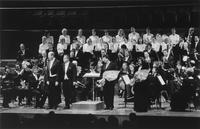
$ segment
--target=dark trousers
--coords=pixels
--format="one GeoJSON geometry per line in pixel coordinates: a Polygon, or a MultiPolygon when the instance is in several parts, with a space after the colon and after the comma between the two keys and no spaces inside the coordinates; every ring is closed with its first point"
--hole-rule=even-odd
{"type": "Polygon", "coordinates": [[[41,109],[44,105],[47,97],[47,92],[45,90],[39,89],[37,89],[33,91],[33,93],[36,98],[35,108],[36,107],[41,107],[41,109]]]}
{"type": "Polygon", "coordinates": [[[59,85],[57,86],[55,86],[56,79],[57,78],[53,77],[49,79],[50,84],[49,85],[49,92],[48,97],[49,103],[48,103],[50,108],[55,107],[59,106],[58,105],[61,101],[61,90],[59,85]]]}
{"type": "Polygon", "coordinates": [[[13,89],[2,89],[1,94],[2,92],[3,100],[3,107],[8,107],[9,102],[10,104],[11,98],[11,97],[13,89]]]}
{"type": "Polygon", "coordinates": [[[104,96],[104,101],[107,109],[108,108],[114,108],[114,91],[115,81],[111,81],[111,82],[106,81],[105,85],[104,86],[103,92],[104,96]]]}
{"type": "Polygon", "coordinates": [[[73,94],[74,96],[73,82],[70,80],[64,80],[63,83],[63,92],[65,99],[65,106],[69,106],[73,101],[73,97],[74,99],[73,94]]]}

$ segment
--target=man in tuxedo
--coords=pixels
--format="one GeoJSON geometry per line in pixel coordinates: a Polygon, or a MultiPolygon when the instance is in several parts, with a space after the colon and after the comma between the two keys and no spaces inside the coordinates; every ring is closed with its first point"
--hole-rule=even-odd
{"type": "Polygon", "coordinates": [[[68,55],[64,55],[63,59],[62,70],[62,76],[63,88],[62,86],[64,96],[65,98],[65,105],[64,109],[68,109],[70,108],[70,104],[74,101],[75,97],[74,95],[75,91],[73,90],[75,90],[74,86],[76,81],[77,71],[76,66],[72,63],[71,63],[68,55]]]}
{"type": "Polygon", "coordinates": [[[195,36],[195,47],[194,45],[195,50],[199,55],[200,53],[200,44],[199,37],[197,36],[195,36]]]}
{"type": "Polygon", "coordinates": [[[60,63],[55,57],[54,51],[53,53],[52,51],[48,53],[48,60],[49,60],[47,64],[47,69],[46,78],[47,82],[46,82],[49,88],[49,92],[48,96],[49,102],[49,107],[50,109],[54,108],[52,109],[57,109],[58,104],[61,102],[61,96],[60,81],[60,77],[61,67],[60,63]]]}
{"type": "MultiPolygon", "coordinates": [[[[115,80],[113,81],[109,81],[105,80],[105,84],[103,90],[104,100],[106,107],[105,109],[112,110],[113,110],[114,106],[114,87],[116,82],[115,80]]],[[[103,60],[104,65],[101,73],[103,74],[103,72],[111,70],[117,70],[117,67],[115,63],[110,61],[108,56],[104,56],[102,60],[103,60]]]]}
{"type": "Polygon", "coordinates": [[[18,62],[22,62],[24,59],[28,59],[30,57],[29,53],[30,54],[27,49],[26,49],[24,44],[20,44],[20,49],[17,53],[17,60],[18,62]]]}

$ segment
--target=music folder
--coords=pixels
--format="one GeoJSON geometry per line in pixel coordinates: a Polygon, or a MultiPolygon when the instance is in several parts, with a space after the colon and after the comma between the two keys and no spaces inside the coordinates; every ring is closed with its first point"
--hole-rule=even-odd
{"type": "Polygon", "coordinates": [[[122,76],[122,77],[126,85],[128,85],[132,82],[131,81],[128,75],[126,75],[122,76]]]}
{"type": "Polygon", "coordinates": [[[165,81],[163,79],[161,75],[158,75],[157,77],[159,81],[161,84],[161,85],[165,85],[165,81]]]}

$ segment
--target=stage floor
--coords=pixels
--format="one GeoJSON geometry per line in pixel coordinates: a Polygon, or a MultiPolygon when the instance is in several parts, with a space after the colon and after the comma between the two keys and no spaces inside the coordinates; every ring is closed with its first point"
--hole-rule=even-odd
{"type": "MultiPolygon", "coordinates": [[[[115,108],[112,110],[99,110],[95,111],[85,110],[77,110],[67,109],[63,109],[64,106],[64,101],[62,101],[63,103],[60,104],[57,110],[47,109],[46,108],[42,109],[36,109],[32,106],[19,106],[18,107],[17,102],[11,103],[10,106],[12,108],[4,108],[0,107],[0,113],[10,113],[29,114],[46,114],[50,112],[50,111],[54,111],[57,114],[93,114],[99,116],[108,116],[112,115],[119,116],[127,116],[131,113],[136,113],[137,116],[159,116],[178,117],[200,117],[200,110],[192,110],[185,112],[176,112],[170,111],[170,107],[168,102],[163,102],[162,105],[163,109],[159,109],[158,107],[153,106],[152,109],[147,112],[141,113],[135,112],[133,109],[134,104],[132,102],[128,102],[126,108],[123,101],[124,99],[117,96],[115,96],[114,103],[115,108]]],[[[46,102],[45,107],[47,107],[47,103],[46,102]]],[[[2,103],[2,100],[0,100],[0,103],[2,103]]]]}

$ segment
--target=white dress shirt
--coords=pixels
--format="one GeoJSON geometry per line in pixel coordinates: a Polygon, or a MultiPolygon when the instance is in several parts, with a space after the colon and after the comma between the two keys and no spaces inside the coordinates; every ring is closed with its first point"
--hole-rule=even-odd
{"type": "Polygon", "coordinates": [[[57,76],[56,74],[52,75],[51,70],[52,67],[55,60],[55,58],[49,62],[49,71],[50,77],[54,77],[57,76]]]}
{"type": "Polygon", "coordinates": [[[33,77],[34,76],[36,80],[38,80],[38,76],[37,75],[33,73],[33,77]]]}
{"type": "Polygon", "coordinates": [[[64,53],[65,48],[64,44],[60,43],[58,43],[57,46],[57,50],[58,54],[64,53]]]}
{"type": "Polygon", "coordinates": [[[64,80],[68,80],[69,79],[67,75],[67,71],[69,66],[69,62],[65,63],[65,71],[64,80]]]}

